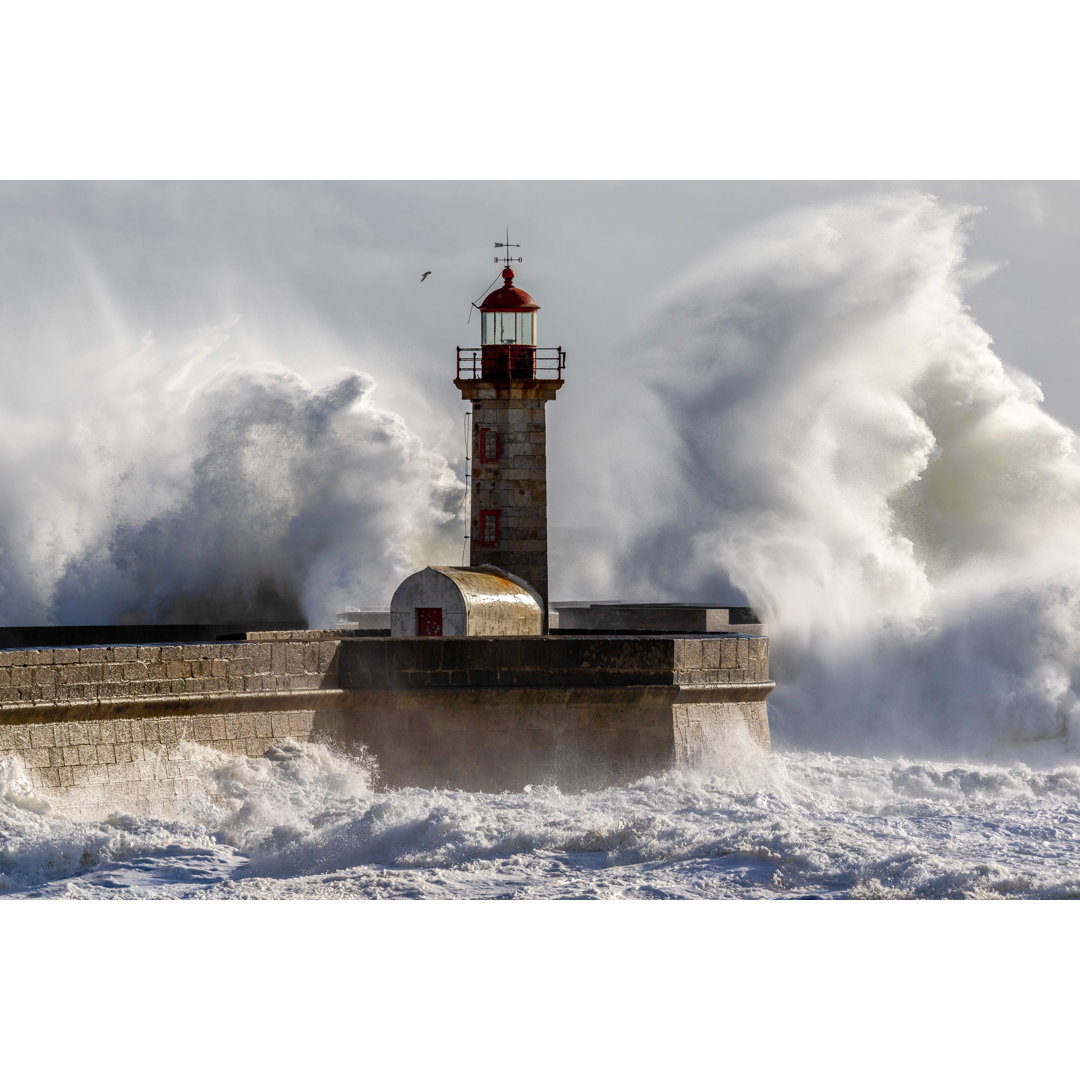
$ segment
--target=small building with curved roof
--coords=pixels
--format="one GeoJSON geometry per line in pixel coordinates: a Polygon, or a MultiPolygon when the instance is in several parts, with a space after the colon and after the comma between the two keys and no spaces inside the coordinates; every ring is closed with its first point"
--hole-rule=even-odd
{"type": "Polygon", "coordinates": [[[391,602],[391,636],[483,636],[538,635],[543,633],[543,610],[540,594],[522,579],[497,567],[486,565],[464,567],[430,566],[407,577],[398,587],[391,602]]]}

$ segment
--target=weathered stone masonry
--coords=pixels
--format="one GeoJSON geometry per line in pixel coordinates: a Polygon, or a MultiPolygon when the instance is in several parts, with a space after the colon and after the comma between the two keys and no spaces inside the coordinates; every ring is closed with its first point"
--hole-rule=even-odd
{"type": "Polygon", "coordinates": [[[36,785],[61,807],[94,802],[143,811],[164,811],[170,799],[199,791],[180,743],[199,743],[233,754],[259,756],[283,738],[324,738],[347,746],[366,745],[378,761],[383,783],[501,790],[549,780],[569,788],[615,782],[693,760],[711,738],[733,734],[767,746],[768,641],[765,637],[726,636],[678,637],[326,638],[321,639],[0,651],[0,755],[19,754],[36,785]]]}
{"type": "Polygon", "coordinates": [[[377,639],[344,643],[340,661],[340,685],[350,694],[348,711],[338,714],[347,726],[363,732],[362,738],[393,783],[502,790],[550,781],[568,789],[620,782],[694,760],[704,752],[699,740],[712,738],[720,729],[768,748],[769,734],[765,699],[774,686],[768,676],[768,638],[741,637],[532,637],[377,639]]]}
{"type": "Polygon", "coordinates": [[[179,746],[183,742],[203,744],[233,754],[259,756],[282,738],[310,739],[320,718],[337,707],[342,696],[336,681],[338,640],[71,648],[0,651],[0,756],[14,752],[23,760],[34,783],[62,808],[105,800],[141,812],[163,811],[171,798],[198,790],[179,746]]]}
{"type": "Polygon", "coordinates": [[[455,383],[472,405],[471,505],[470,512],[470,565],[492,564],[524,579],[540,594],[545,612],[548,604],[548,563],[545,405],[563,384],[561,380],[515,380],[508,384],[458,379],[455,383]],[[498,461],[485,462],[480,438],[485,430],[498,433],[498,461]],[[493,510],[499,514],[497,537],[490,541],[484,536],[480,515],[493,510]]]}

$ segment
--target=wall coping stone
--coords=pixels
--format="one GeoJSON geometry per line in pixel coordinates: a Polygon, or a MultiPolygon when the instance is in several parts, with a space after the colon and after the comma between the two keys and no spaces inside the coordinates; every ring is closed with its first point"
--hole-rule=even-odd
{"type": "Polygon", "coordinates": [[[164,716],[176,716],[230,713],[298,711],[307,708],[337,708],[349,692],[336,688],[206,693],[135,697],[103,697],[72,701],[41,700],[0,703],[0,725],[84,720],[158,718],[164,716]]]}

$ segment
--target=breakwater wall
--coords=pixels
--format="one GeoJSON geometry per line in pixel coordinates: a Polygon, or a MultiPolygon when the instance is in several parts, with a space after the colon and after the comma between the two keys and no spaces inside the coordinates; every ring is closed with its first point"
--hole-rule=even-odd
{"type": "Polygon", "coordinates": [[[692,760],[729,733],[745,735],[767,748],[769,737],[765,699],[773,686],[768,677],[768,640],[763,637],[535,637],[369,639],[342,643],[338,683],[348,694],[348,709],[339,716],[341,738],[358,727],[385,774],[397,783],[501,790],[550,780],[567,789],[617,783],[692,760]]]}
{"type": "Polygon", "coordinates": [[[255,634],[256,640],[216,643],[158,644],[0,651],[0,756],[17,755],[36,789],[61,809],[98,811],[106,805],[150,814],[200,790],[183,743],[197,743],[233,754],[260,756],[283,738],[320,739],[373,754],[383,783],[499,790],[547,781],[578,788],[622,781],[693,759],[728,737],[747,738],[768,747],[768,639],[746,635],[613,637],[429,638],[344,637],[327,632],[255,634]]]}
{"type": "Polygon", "coordinates": [[[282,738],[311,739],[320,716],[338,707],[342,696],[335,679],[339,640],[280,641],[110,646],[0,651],[0,755],[15,754],[23,761],[34,787],[55,805],[71,812],[114,806],[142,813],[163,813],[171,802],[199,792],[198,779],[181,744],[198,743],[232,754],[260,756],[282,738]]]}

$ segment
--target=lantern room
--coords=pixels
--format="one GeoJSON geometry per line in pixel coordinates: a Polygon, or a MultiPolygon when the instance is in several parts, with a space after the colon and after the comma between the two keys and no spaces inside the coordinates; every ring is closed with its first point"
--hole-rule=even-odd
{"type": "Polygon", "coordinates": [[[502,272],[504,285],[488,295],[481,305],[482,345],[512,344],[530,346],[536,346],[536,311],[540,308],[528,293],[513,286],[514,272],[507,266],[502,272]]]}
{"type": "Polygon", "coordinates": [[[507,265],[502,271],[503,286],[489,294],[479,307],[481,313],[482,379],[531,379],[535,377],[538,305],[529,294],[513,285],[514,271],[507,265]]]}

